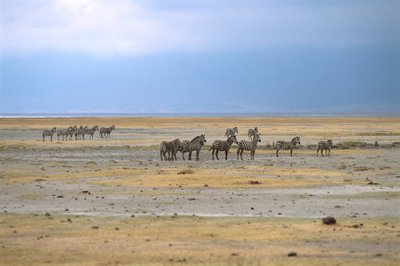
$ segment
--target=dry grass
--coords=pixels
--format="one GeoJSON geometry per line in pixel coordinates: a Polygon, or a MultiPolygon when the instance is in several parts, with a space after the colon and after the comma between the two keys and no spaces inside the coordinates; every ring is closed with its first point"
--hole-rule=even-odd
{"type": "Polygon", "coordinates": [[[113,218],[62,216],[47,217],[45,216],[0,214],[0,264],[5,265],[73,264],[78,265],[142,264],[165,265],[180,264],[185,261],[188,265],[230,265],[235,264],[258,265],[330,265],[338,263],[342,265],[394,265],[400,263],[398,227],[400,224],[398,219],[381,220],[339,220],[338,225],[332,226],[323,225],[320,220],[279,218],[211,218],[189,217],[159,217],[113,218]],[[291,251],[296,251],[299,255],[294,258],[286,255],[291,251]],[[358,228],[353,228],[354,224],[364,224],[358,228]],[[94,224],[99,229],[91,229],[94,224]],[[352,249],[347,248],[351,243],[352,249]],[[375,255],[382,252],[382,256],[375,255]]]}

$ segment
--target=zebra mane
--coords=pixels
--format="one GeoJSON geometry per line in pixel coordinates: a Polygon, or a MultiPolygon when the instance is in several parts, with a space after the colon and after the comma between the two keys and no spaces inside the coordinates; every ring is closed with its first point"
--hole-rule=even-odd
{"type": "Polygon", "coordinates": [[[203,136],[199,135],[201,136],[196,136],[195,138],[190,141],[192,142],[200,141],[198,140],[203,136]]]}
{"type": "Polygon", "coordinates": [[[297,140],[301,139],[297,136],[295,137],[290,141],[294,142],[297,138],[297,140]]]}

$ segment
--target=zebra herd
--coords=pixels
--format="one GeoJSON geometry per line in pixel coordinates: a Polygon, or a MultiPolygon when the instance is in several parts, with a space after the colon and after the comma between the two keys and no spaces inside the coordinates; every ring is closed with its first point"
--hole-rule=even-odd
{"type": "MultiPolygon", "coordinates": [[[[234,144],[236,144],[238,148],[236,154],[237,160],[243,160],[243,151],[250,151],[250,159],[254,160],[256,150],[259,142],[261,142],[260,134],[257,127],[249,129],[247,133],[249,140],[237,141],[238,127],[236,127],[226,129],[225,134],[227,138],[225,141],[221,140],[215,140],[209,150],[212,156],[212,160],[219,159],[218,154],[220,151],[225,153],[225,160],[227,160],[230,148],[234,144]]],[[[167,141],[162,141],[160,145],[160,157],[161,161],[168,160],[177,160],[177,152],[180,151],[182,155],[182,159],[185,160],[185,153],[188,153],[188,159],[191,160],[193,152],[196,152],[196,160],[199,160],[199,154],[206,141],[205,134],[202,134],[190,140],[179,141],[181,140],[179,138],[169,142],[167,141]]],[[[84,140],[86,135],[88,135],[89,139],[93,139],[95,132],[99,131],[100,138],[110,138],[112,130],[115,130],[115,125],[108,127],[103,127],[99,128],[97,125],[90,128],[82,125],[78,128],[77,126],[71,126],[65,129],[57,130],[55,126],[51,129],[46,129],[42,132],[43,142],[46,136],[50,137],[50,141],[52,141],[53,136],[56,132],[58,140],[72,140],[74,136],[76,140],[84,140]]],[[[297,144],[300,144],[300,137],[296,136],[290,141],[279,140],[273,145],[276,152],[276,157],[279,157],[279,150],[290,150],[290,157],[292,157],[293,150],[297,144]]],[[[325,156],[330,156],[330,152],[333,146],[332,140],[325,141],[319,141],[317,148],[317,157],[320,153],[323,157],[325,152],[325,156]]]]}
{"type": "MultiPolygon", "coordinates": [[[[212,157],[212,160],[219,159],[218,154],[220,151],[225,153],[225,160],[227,160],[229,151],[234,142],[238,146],[236,160],[243,159],[242,155],[244,151],[250,151],[250,159],[254,160],[255,152],[257,148],[257,144],[262,141],[257,127],[248,130],[248,137],[250,140],[237,141],[238,127],[226,129],[225,135],[228,139],[226,141],[220,140],[215,140],[210,149],[212,157]]],[[[188,158],[190,161],[192,152],[196,151],[196,159],[198,160],[200,151],[206,141],[205,134],[196,137],[190,141],[188,140],[180,141],[180,139],[176,139],[172,141],[162,141],[160,145],[160,157],[161,161],[166,160],[178,160],[176,155],[179,150],[182,154],[182,159],[185,160],[185,153],[190,153],[188,158]]],[[[290,150],[290,157],[292,157],[293,150],[297,144],[300,144],[300,137],[296,136],[290,141],[285,141],[281,140],[277,141],[273,148],[276,150],[276,157],[279,157],[279,150],[290,150]]],[[[333,146],[332,140],[318,142],[317,157],[320,151],[322,156],[324,156],[323,151],[325,151],[325,156],[330,155],[330,151],[333,146]]]]}
{"type": "Polygon", "coordinates": [[[56,134],[58,140],[62,139],[63,141],[72,140],[74,136],[76,140],[85,140],[85,136],[88,135],[89,139],[93,139],[96,132],[99,131],[100,138],[110,138],[111,132],[115,129],[115,125],[108,127],[103,127],[99,129],[97,125],[90,128],[87,126],[80,126],[79,128],[75,125],[76,126],[71,126],[65,129],[59,129],[58,131],[56,127],[54,127],[51,129],[45,129],[42,133],[43,141],[45,141],[45,137],[50,137],[50,141],[52,141],[53,135],[56,134]]]}

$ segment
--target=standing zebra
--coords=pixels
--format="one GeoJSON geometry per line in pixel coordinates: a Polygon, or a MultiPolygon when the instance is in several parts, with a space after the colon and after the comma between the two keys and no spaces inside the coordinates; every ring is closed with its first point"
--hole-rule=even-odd
{"type": "Polygon", "coordinates": [[[226,131],[225,135],[226,137],[233,136],[237,136],[238,132],[238,128],[236,127],[232,128],[227,128],[226,131]]]}
{"type": "Polygon", "coordinates": [[[162,141],[160,145],[160,157],[161,161],[166,160],[177,160],[176,154],[177,152],[181,147],[181,142],[179,139],[175,139],[175,140],[169,142],[165,141],[162,141]],[[168,159],[166,156],[167,152],[168,154],[168,159]]]}
{"type": "Polygon", "coordinates": [[[47,129],[43,130],[42,135],[43,139],[43,143],[45,140],[45,136],[50,136],[50,141],[52,141],[52,138],[54,134],[56,131],[56,127],[53,127],[53,128],[49,130],[47,129]]]}
{"type": "Polygon", "coordinates": [[[68,130],[69,129],[60,129],[62,130],[57,130],[57,137],[58,141],[60,140],[60,136],[62,136],[62,139],[63,141],[68,138],[66,137],[68,130]]]}
{"type": "Polygon", "coordinates": [[[89,139],[93,139],[93,137],[94,133],[98,130],[98,126],[97,125],[93,127],[94,128],[88,129],[86,130],[86,134],[90,135],[89,136],[89,139]]]}
{"type": "Polygon", "coordinates": [[[257,148],[257,146],[258,142],[262,142],[258,133],[257,133],[252,136],[252,140],[250,141],[243,140],[237,143],[239,147],[238,146],[237,155],[237,160],[239,160],[239,153],[240,155],[241,160],[243,160],[242,155],[244,150],[252,152],[250,154],[250,159],[254,160],[255,151],[257,148]]]}
{"type": "Polygon", "coordinates": [[[83,127],[81,124],[80,128],[75,131],[75,139],[78,140],[78,139],[83,140],[85,139],[85,135],[88,128],[88,126],[83,127]]]}
{"type": "Polygon", "coordinates": [[[256,134],[260,133],[258,131],[258,128],[256,127],[253,129],[249,129],[248,132],[248,136],[251,140],[256,134]]]}
{"type": "Polygon", "coordinates": [[[237,139],[235,135],[231,135],[226,141],[216,140],[214,142],[209,150],[212,150],[212,160],[214,160],[214,152],[217,159],[218,160],[219,160],[218,156],[218,152],[221,151],[225,151],[225,158],[227,161],[227,157],[232,144],[235,143],[237,144],[238,143],[237,139]]]}
{"type": "Polygon", "coordinates": [[[72,140],[72,138],[77,130],[77,126],[76,125],[72,127],[71,125],[67,130],[67,139],[69,135],[69,139],[72,140]]]}
{"type": "Polygon", "coordinates": [[[206,141],[205,137],[205,133],[201,135],[196,137],[190,141],[186,140],[184,140],[181,144],[180,152],[181,150],[183,160],[185,160],[184,154],[187,152],[189,152],[189,156],[188,160],[191,160],[191,155],[193,151],[196,151],[196,160],[199,160],[199,153],[201,149],[206,141]]]}
{"type": "Polygon", "coordinates": [[[321,155],[324,156],[323,153],[324,149],[325,151],[325,155],[327,156],[330,156],[330,152],[332,147],[333,147],[333,142],[332,140],[328,140],[326,141],[319,141],[318,143],[317,156],[318,158],[318,154],[320,150],[321,151],[321,155]],[[328,151],[329,151],[329,155],[328,155],[328,151]]]}
{"type": "Polygon", "coordinates": [[[279,154],[279,150],[290,150],[290,157],[292,157],[292,151],[297,144],[300,144],[300,138],[297,136],[290,141],[291,142],[286,141],[282,141],[282,140],[277,141],[275,145],[276,153],[276,157],[279,157],[278,152],[279,154]]]}
{"type": "Polygon", "coordinates": [[[99,132],[100,133],[100,137],[103,138],[107,138],[107,135],[110,139],[110,135],[113,129],[114,131],[115,129],[115,125],[112,125],[112,126],[108,128],[102,127],[99,132]]]}

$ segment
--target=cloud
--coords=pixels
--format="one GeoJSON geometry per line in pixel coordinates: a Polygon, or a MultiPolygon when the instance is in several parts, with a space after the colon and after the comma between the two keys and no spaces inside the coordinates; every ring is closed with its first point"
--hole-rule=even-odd
{"type": "Polygon", "coordinates": [[[400,5],[392,1],[340,1],[336,4],[321,5],[318,1],[311,4],[299,4],[295,1],[256,1],[249,3],[241,1],[180,1],[76,0],[42,0],[34,1],[2,0],[1,4],[0,33],[1,52],[6,55],[47,51],[82,52],[98,56],[155,54],[171,52],[248,49],[261,49],[270,47],[297,46],[338,47],[381,43],[400,44],[400,5]]]}

